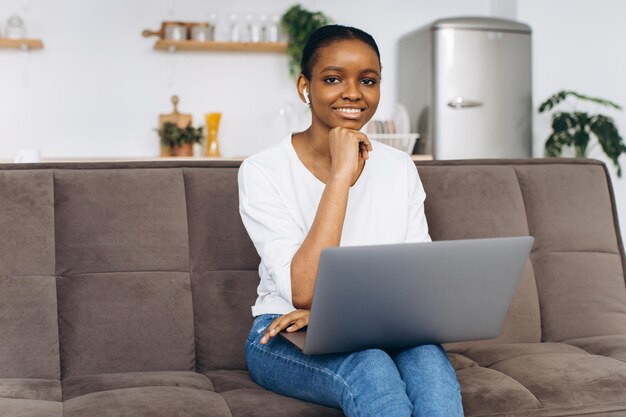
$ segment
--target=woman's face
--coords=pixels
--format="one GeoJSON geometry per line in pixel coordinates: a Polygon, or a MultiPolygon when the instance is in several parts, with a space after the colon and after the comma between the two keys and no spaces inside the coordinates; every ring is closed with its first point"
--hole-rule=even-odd
{"type": "Polygon", "coordinates": [[[380,98],[380,76],[381,70],[378,57],[373,49],[367,44],[359,40],[344,40],[331,43],[318,50],[318,59],[311,72],[311,79],[307,80],[301,77],[301,82],[308,85],[313,120],[314,124],[320,124],[329,129],[339,126],[356,130],[361,129],[373,116],[377,108],[380,98]]]}

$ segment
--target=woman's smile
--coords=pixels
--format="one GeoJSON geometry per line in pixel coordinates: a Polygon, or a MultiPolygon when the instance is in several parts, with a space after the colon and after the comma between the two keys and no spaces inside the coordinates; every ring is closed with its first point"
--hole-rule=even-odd
{"type": "Polygon", "coordinates": [[[364,112],[367,108],[355,107],[347,107],[332,107],[333,111],[334,111],[342,117],[347,119],[356,120],[362,117],[364,112]]]}

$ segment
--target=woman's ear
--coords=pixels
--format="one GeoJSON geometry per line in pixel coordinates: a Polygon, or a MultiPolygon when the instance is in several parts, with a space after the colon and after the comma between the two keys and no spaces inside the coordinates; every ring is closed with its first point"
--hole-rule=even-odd
{"type": "Polygon", "coordinates": [[[297,86],[300,97],[305,103],[310,105],[311,101],[310,98],[310,94],[308,90],[308,81],[305,76],[301,73],[298,78],[297,82],[297,86]]]}

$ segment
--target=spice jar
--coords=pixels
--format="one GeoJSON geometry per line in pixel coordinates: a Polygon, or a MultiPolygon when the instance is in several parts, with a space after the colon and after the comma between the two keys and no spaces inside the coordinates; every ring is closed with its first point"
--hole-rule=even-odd
{"type": "Polygon", "coordinates": [[[210,27],[208,23],[194,23],[191,27],[191,39],[195,41],[199,41],[204,42],[212,40],[210,32],[210,27]]]}
{"type": "Polygon", "coordinates": [[[185,25],[180,23],[169,23],[165,25],[165,39],[168,40],[179,41],[187,39],[187,29],[185,25]]]}

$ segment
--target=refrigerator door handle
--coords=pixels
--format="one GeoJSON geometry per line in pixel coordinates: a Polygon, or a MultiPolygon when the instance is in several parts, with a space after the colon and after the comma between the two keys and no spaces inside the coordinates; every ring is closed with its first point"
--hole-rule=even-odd
{"type": "Polygon", "coordinates": [[[479,101],[469,100],[464,99],[461,97],[456,97],[456,98],[452,100],[447,103],[448,107],[455,109],[462,109],[466,108],[479,107],[483,105],[483,103],[479,101]]]}

